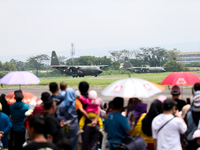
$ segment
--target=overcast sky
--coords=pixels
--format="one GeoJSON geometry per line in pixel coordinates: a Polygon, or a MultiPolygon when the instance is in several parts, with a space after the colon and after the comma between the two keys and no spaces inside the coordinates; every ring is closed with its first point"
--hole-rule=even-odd
{"type": "Polygon", "coordinates": [[[51,55],[51,50],[56,50],[57,54],[70,57],[70,50],[72,41],[75,45],[75,57],[82,55],[102,56],[109,55],[108,50],[119,50],[126,49],[128,50],[139,49],[139,47],[152,47],[157,46],[169,49],[177,48],[182,51],[200,51],[200,0],[194,0],[191,1],[187,0],[8,0],[0,0],[0,61],[4,62],[8,61],[12,58],[19,60],[25,61],[27,57],[45,53],[46,54],[51,55]]]}

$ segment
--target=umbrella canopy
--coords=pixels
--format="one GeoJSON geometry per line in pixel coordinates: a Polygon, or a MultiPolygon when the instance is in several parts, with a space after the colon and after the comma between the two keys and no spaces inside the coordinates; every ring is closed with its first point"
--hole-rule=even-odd
{"type": "Polygon", "coordinates": [[[39,84],[40,81],[38,77],[34,74],[30,72],[26,71],[14,71],[16,72],[11,72],[5,75],[0,81],[1,84],[14,85],[20,85],[35,84],[39,84]]]}
{"type": "Polygon", "coordinates": [[[193,85],[198,82],[200,83],[200,79],[196,74],[189,72],[176,72],[169,74],[161,83],[161,85],[172,85],[170,86],[179,85],[193,85]]]}
{"type": "Polygon", "coordinates": [[[129,98],[134,97],[147,98],[161,92],[165,89],[164,87],[155,83],[147,81],[142,79],[134,78],[129,78],[127,79],[119,80],[114,82],[107,87],[102,91],[102,95],[107,96],[112,96],[116,97],[116,96],[120,97],[129,98]]]}
{"type": "MultiPolygon", "coordinates": [[[[22,91],[24,97],[22,101],[25,103],[29,104],[32,100],[37,102],[38,101],[37,97],[33,94],[29,92],[22,91]]],[[[15,97],[14,92],[10,92],[12,93],[7,94],[5,98],[6,99],[8,104],[10,105],[16,102],[15,98],[13,97],[15,97]]]]}

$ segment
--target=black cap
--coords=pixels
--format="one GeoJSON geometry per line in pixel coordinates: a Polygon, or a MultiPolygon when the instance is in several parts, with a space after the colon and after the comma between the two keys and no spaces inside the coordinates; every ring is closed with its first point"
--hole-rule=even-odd
{"type": "Polygon", "coordinates": [[[13,93],[15,94],[15,99],[23,99],[23,94],[21,90],[17,90],[13,93]]]}
{"type": "Polygon", "coordinates": [[[177,104],[178,103],[174,100],[170,98],[167,98],[164,102],[164,110],[169,110],[173,108],[173,106],[176,106],[177,104]]]}

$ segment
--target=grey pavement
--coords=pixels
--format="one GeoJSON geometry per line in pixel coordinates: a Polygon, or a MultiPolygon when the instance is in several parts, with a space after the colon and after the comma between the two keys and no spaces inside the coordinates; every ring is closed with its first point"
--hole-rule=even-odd
{"type": "MultiPolygon", "coordinates": [[[[41,87],[34,87],[31,86],[27,87],[22,87],[22,90],[25,91],[33,93],[38,99],[41,97],[41,93],[44,92],[49,92],[49,90],[47,86],[41,87]]],[[[151,103],[151,102],[156,99],[159,95],[164,95],[168,97],[171,97],[170,92],[170,90],[169,89],[165,89],[164,91],[149,98],[146,98],[142,99],[143,102],[148,104],[149,107],[151,103]]],[[[113,99],[115,97],[111,97],[103,96],[101,93],[101,92],[103,89],[103,87],[90,87],[90,89],[96,90],[98,94],[98,97],[104,100],[105,103],[106,101],[106,103],[113,99]]],[[[182,91],[183,94],[181,94],[180,99],[182,99],[186,100],[186,98],[190,98],[192,94],[190,88],[186,88],[182,89],[182,91]]],[[[7,93],[12,92],[19,89],[19,87],[17,86],[15,87],[10,87],[0,88],[0,94],[9,94],[7,93]]],[[[78,87],[71,87],[74,89],[78,89],[78,87]]],[[[125,105],[127,104],[128,100],[125,100],[125,105]]]]}

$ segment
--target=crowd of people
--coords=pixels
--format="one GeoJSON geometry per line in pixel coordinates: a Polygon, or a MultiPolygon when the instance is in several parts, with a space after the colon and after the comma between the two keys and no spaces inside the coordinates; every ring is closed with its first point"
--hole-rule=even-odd
{"type": "Polygon", "coordinates": [[[23,94],[21,90],[16,90],[14,93],[16,101],[13,105],[8,105],[3,93],[0,98],[0,148],[15,150],[96,150],[100,149],[105,150],[121,150],[119,149],[137,150],[200,150],[200,126],[199,122],[200,118],[200,83],[197,83],[193,86],[190,101],[180,100],[181,89],[177,86],[173,86],[171,90],[172,97],[168,98],[163,95],[160,96],[152,102],[148,110],[147,104],[145,104],[138,98],[130,98],[127,106],[124,106],[124,99],[120,97],[116,97],[108,103],[104,103],[102,99],[98,98],[97,92],[93,90],[89,91],[89,84],[86,82],[80,82],[77,90],[75,91],[64,82],[59,85],[54,82],[49,84],[49,92],[42,92],[40,101],[32,101],[28,104],[22,102],[23,94]]]}

